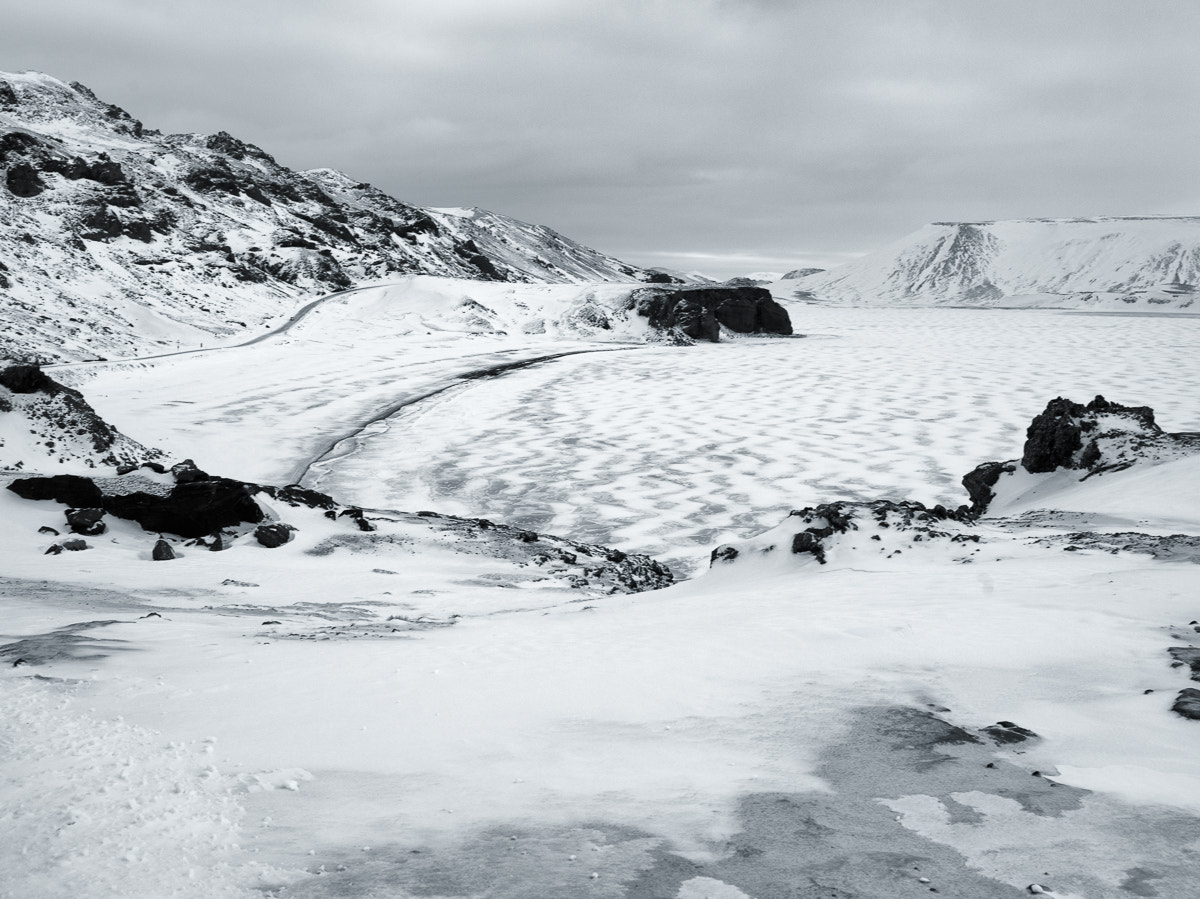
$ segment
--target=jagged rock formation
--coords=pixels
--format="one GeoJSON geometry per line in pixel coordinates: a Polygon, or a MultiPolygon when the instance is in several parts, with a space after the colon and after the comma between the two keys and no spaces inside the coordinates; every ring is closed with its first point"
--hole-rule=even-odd
{"type": "MultiPolygon", "coordinates": [[[[19,364],[0,369],[0,467],[19,469],[51,458],[62,464],[81,465],[89,469],[118,467],[164,458],[161,452],[144,446],[123,435],[101,418],[79,392],[52,379],[36,366],[19,364]]],[[[73,501],[72,505],[85,506],[89,503],[73,501]]]]}
{"type": "Polygon", "coordinates": [[[628,308],[647,318],[652,327],[665,331],[673,331],[692,340],[719,341],[722,327],[739,334],[766,334],[789,335],[794,332],[787,311],[775,301],[767,289],[751,286],[683,287],[650,287],[637,290],[629,297],[628,308]]]}
{"type": "Polygon", "coordinates": [[[1191,308],[1196,287],[1200,282],[1200,217],[1105,217],[1087,219],[933,223],[893,244],[847,264],[823,272],[791,273],[774,286],[777,294],[806,301],[861,305],[1043,306],[1107,310],[1176,311],[1191,308]]]}
{"type": "Polygon", "coordinates": [[[406,204],[330,168],[298,173],[277,162],[268,152],[229,135],[162,135],[78,84],[69,85],[43,74],[0,74],[0,299],[0,358],[68,360],[134,354],[248,332],[295,306],[294,297],[343,289],[360,282],[408,274],[435,274],[487,280],[570,282],[602,280],[639,281],[646,273],[543,228],[480,210],[431,210],[406,204]]]}
{"type": "Polygon", "coordinates": [[[971,511],[978,516],[987,511],[1001,477],[1015,472],[1018,467],[1031,474],[1047,473],[1060,469],[1084,471],[1083,478],[1128,468],[1138,463],[1172,458],[1200,451],[1200,436],[1192,434],[1168,434],[1158,426],[1151,407],[1125,406],[1098,396],[1085,406],[1060,397],[1053,400],[1029,425],[1021,460],[984,463],[962,478],[972,502],[971,511]]]}
{"type": "MultiPolygon", "coordinates": [[[[983,538],[976,528],[977,521],[988,512],[995,497],[1021,470],[1026,476],[1063,470],[1081,472],[1080,481],[1099,475],[1122,471],[1138,464],[1152,464],[1200,454],[1200,434],[1168,434],[1157,425],[1151,408],[1126,406],[1097,397],[1086,406],[1056,397],[1030,424],[1022,460],[982,463],[961,479],[972,503],[951,510],[939,505],[931,508],[914,501],[833,502],[792,512],[783,523],[743,544],[719,546],[711,552],[710,565],[716,567],[787,548],[791,554],[826,564],[833,549],[849,557],[881,556],[889,560],[921,545],[938,543],[956,553],[955,545],[979,544],[983,538]]],[[[1188,535],[1064,531],[1032,537],[1034,544],[1071,551],[1087,548],[1143,553],[1175,561],[1200,561],[1200,538],[1188,535]]],[[[1075,523],[1071,518],[1050,513],[1031,513],[1032,518],[1003,522],[1015,534],[1027,527],[1075,523]]],[[[969,561],[969,557],[958,554],[956,561],[969,561]]]]}

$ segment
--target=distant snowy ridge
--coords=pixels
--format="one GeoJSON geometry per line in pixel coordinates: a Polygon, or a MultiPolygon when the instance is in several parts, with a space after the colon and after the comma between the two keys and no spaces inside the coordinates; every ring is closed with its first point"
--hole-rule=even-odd
{"type": "Polygon", "coordinates": [[[1200,217],[1110,217],[929,224],[902,240],[843,266],[775,283],[772,289],[781,298],[849,305],[969,305],[985,307],[1039,306],[1117,311],[1134,309],[1167,312],[1192,309],[1200,272],[1200,217]]]}
{"type": "Polygon", "coordinates": [[[428,210],[407,204],[330,168],[297,173],[277,163],[271,155],[224,132],[213,135],[165,135],[147,128],[119,107],[100,101],[88,88],[36,73],[0,75],[0,356],[66,360],[132,355],[250,335],[294,309],[297,298],[414,273],[511,282],[560,283],[648,280],[649,274],[541,227],[481,210],[428,210]]]}

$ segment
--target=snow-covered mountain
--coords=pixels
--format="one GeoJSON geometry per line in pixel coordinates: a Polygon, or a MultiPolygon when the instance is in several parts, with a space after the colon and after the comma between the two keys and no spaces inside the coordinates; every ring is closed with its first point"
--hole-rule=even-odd
{"type": "Polygon", "coordinates": [[[1200,217],[1103,217],[1053,220],[1043,219],[964,223],[932,223],[890,246],[833,269],[779,282],[771,288],[778,296],[808,301],[855,305],[922,305],[1039,306],[1109,310],[1179,311],[1192,307],[1196,286],[1200,281],[1200,217]]]}
{"type": "Polygon", "coordinates": [[[248,334],[296,307],[295,298],[412,273],[518,282],[642,281],[651,277],[643,271],[540,227],[481,210],[426,210],[396,200],[376,188],[329,169],[295,172],[277,163],[271,155],[226,133],[167,135],[148,129],[121,108],[101,101],[88,88],[36,73],[0,74],[0,319],[0,356],[76,359],[130,354],[248,334]]]}

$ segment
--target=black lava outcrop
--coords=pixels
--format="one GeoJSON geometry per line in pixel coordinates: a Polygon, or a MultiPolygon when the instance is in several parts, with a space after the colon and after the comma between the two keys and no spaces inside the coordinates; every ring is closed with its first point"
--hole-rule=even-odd
{"type": "Polygon", "coordinates": [[[176,484],[166,496],[140,492],[103,497],[103,508],[114,516],[135,521],[147,531],[177,534],[183,537],[202,537],[222,528],[263,521],[264,514],[260,506],[253,500],[253,486],[224,477],[176,484]]]}
{"type": "Polygon", "coordinates": [[[659,330],[675,332],[693,340],[719,341],[721,326],[736,333],[790,335],[793,331],[788,313],[765,288],[745,286],[700,287],[648,287],[637,290],[630,297],[627,307],[648,319],[651,326],[659,330]]]}
{"type": "Polygon", "coordinates": [[[971,502],[970,511],[974,516],[983,515],[995,495],[993,488],[1003,474],[1015,472],[1016,468],[1015,462],[987,462],[978,466],[962,478],[962,484],[966,489],[971,502]]]}
{"type": "Polygon", "coordinates": [[[1085,405],[1060,397],[1049,402],[1044,411],[1035,417],[1028,428],[1021,460],[983,463],[963,477],[962,482],[972,502],[970,511],[977,516],[985,513],[994,497],[993,489],[1003,475],[1016,471],[1018,465],[1030,473],[1047,473],[1062,469],[1085,471],[1085,477],[1128,468],[1141,461],[1161,460],[1200,451],[1200,436],[1193,434],[1173,434],[1165,432],[1156,423],[1153,410],[1146,406],[1125,406],[1098,396],[1085,405]]]}
{"type": "Polygon", "coordinates": [[[1061,468],[1094,468],[1103,457],[1098,440],[1118,434],[1133,434],[1151,439],[1161,436],[1163,432],[1155,423],[1153,410],[1148,407],[1129,407],[1107,401],[1098,395],[1090,404],[1082,405],[1061,397],[1052,400],[1041,414],[1035,417],[1028,429],[1021,464],[1030,473],[1045,473],[1061,468]]]}
{"type": "Polygon", "coordinates": [[[25,499],[57,501],[73,507],[68,518],[82,508],[88,510],[87,516],[99,521],[99,513],[107,513],[119,518],[135,521],[147,531],[171,533],[186,537],[201,537],[225,527],[261,522],[265,515],[253,498],[258,486],[224,478],[210,478],[177,483],[165,494],[138,491],[106,495],[91,478],[68,475],[15,479],[7,488],[25,499]]]}

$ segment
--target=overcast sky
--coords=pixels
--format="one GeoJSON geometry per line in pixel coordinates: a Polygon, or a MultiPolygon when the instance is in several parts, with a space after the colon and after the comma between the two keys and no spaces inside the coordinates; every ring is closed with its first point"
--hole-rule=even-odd
{"type": "Polygon", "coordinates": [[[84,84],[153,127],[172,132],[224,130],[263,147],[290,168],[334,167],[420,206],[480,206],[540,224],[634,263],[704,271],[722,277],[755,271],[831,265],[900,238],[928,221],[1053,216],[1200,213],[1196,158],[1200,135],[1200,4],[1191,0],[944,0],[342,0],[336,3],[311,0],[0,0],[0,70],[34,69],[84,84]]]}

